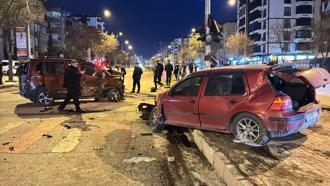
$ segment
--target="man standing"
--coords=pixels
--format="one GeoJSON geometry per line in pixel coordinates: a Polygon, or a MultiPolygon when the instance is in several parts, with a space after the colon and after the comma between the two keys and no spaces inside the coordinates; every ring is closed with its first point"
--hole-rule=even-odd
{"type": "Polygon", "coordinates": [[[140,93],[140,83],[141,77],[143,73],[142,69],[140,68],[138,63],[136,63],[135,66],[133,74],[133,88],[131,93],[135,93],[135,91],[136,85],[138,88],[137,93],[140,93]]]}
{"type": "Polygon", "coordinates": [[[158,81],[161,85],[162,84],[161,81],[162,76],[164,69],[164,67],[162,63],[158,60],[157,59],[157,63],[158,69],[157,67],[158,71],[158,81]]]}
{"type": "Polygon", "coordinates": [[[165,67],[166,75],[166,82],[167,86],[170,86],[171,82],[171,78],[173,70],[173,67],[169,60],[168,61],[165,67]]]}
{"type": "Polygon", "coordinates": [[[194,67],[194,63],[192,61],[189,65],[189,74],[193,73],[194,67]]]}
{"type": "Polygon", "coordinates": [[[80,107],[79,96],[80,98],[80,91],[81,87],[80,84],[80,78],[81,74],[80,73],[78,70],[78,62],[76,61],[72,61],[70,66],[66,69],[64,76],[64,87],[66,87],[68,92],[64,101],[58,108],[59,112],[63,112],[63,111],[65,107],[70,101],[72,99],[76,109],[77,114],[78,113],[83,113],[83,112],[80,107]]]}
{"type": "Polygon", "coordinates": [[[120,71],[121,73],[121,79],[124,84],[125,74],[126,76],[126,71],[124,67],[119,63],[117,63],[116,67],[117,71],[120,71]]]}
{"type": "Polygon", "coordinates": [[[178,81],[180,68],[179,64],[176,64],[174,70],[174,74],[177,81],[178,81]]]}

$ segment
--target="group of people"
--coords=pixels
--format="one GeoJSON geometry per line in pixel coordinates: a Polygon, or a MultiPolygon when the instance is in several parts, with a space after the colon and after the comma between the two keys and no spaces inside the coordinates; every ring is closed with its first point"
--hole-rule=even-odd
{"type": "MultiPolygon", "coordinates": [[[[81,86],[80,85],[80,78],[83,73],[78,70],[78,62],[74,61],[66,70],[64,76],[64,85],[68,91],[66,98],[62,104],[58,108],[59,111],[62,112],[67,104],[72,100],[76,108],[76,111],[81,113],[83,111],[80,107],[79,99],[81,86]]],[[[178,79],[183,78],[187,75],[187,67],[190,73],[197,71],[197,66],[193,63],[189,63],[188,65],[182,64],[184,65],[175,65],[175,68],[168,60],[165,66],[158,60],[157,60],[154,66],[153,73],[154,71],[154,86],[155,84],[154,90],[157,91],[157,85],[163,86],[162,80],[162,76],[165,69],[166,75],[166,85],[169,86],[171,85],[172,76],[174,72],[177,81],[178,79]]],[[[143,72],[142,68],[136,62],[132,76],[133,80],[133,87],[131,93],[135,93],[135,90],[137,90],[136,93],[140,93],[141,86],[140,82],[143,72]]],[[[124,84],[126,72],[125,68],[120,65],[116,63],[115,70],[121,72],[121,78],[124,84]]]]}

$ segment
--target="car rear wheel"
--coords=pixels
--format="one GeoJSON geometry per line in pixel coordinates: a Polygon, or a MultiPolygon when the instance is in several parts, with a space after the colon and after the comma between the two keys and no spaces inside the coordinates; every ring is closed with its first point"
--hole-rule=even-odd
{"type": "Polygon", "coordinates": [[[269,135],[266,128],[263,123],[262,120],[255,116],[251,114],[247,113],[242,113],[235,117],[233,121],[233,127],[232,132],[233,132],[235,136],[235,140],[250,146],[261,146],[267,144],[269,140],[269,135]]]}
{"type": "Polygon", "coordinates": [[[165,126],[163,114],[162,114],[158,117],[156,113],[157,107],[156,107],[154,108],[153,108],[149,116],[148,125],[152,128],[153,132],[160,133],[163,129],[164,131],[165,126]]]}
{"type": "Polygon", "coordinates": [[[44,87],[40,87],[37,92],[36,97],[36,101],[39,105],[46,106],[51,106],[54,102],[54,98],[51,97],[48,92],[46,88],[44,87]]]}

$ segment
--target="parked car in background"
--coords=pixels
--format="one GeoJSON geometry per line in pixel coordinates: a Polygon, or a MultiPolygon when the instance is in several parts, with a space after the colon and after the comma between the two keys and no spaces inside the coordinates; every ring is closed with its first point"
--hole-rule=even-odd
{"type": "MultiPolygon", "coordinates": [[[[53,59],[45,58],[43,59],[31,59],[29,63],[25,63],[21,71],[20,82],[20,94],[34,102],[44,106],[52,105],[55,100],[66,98],[67,89],[63,86],[64,82],[64,74],[65,70],[72,61],[71,59],[53,59]]],[[[120,79],[120,73],[111,72],[111,73],[103,69],[100,69],[92,63],[80,60],[78,70],[86,72],[81,76],[81,98],[94,98],[98,100],[120,101],[123,97],[124,91],[124,87],[122,82],[120,79]]]]}
{"type": "Polygon", "coordinates": [[[156,99],[156,106],[151,114],[153,123],[157,127],[154,129],[161,129],[167,125],[230,133],[234,134],[237,140],[241,141],[249,145],[265,145],[271,137],[283,137],[317,124],[321,111],[321,105],[315,97],[315,89],[326,85],[330,83],[330,75],[325,69],[317,68],[301,71],[293,66],[284,64],[276,66],[258,65],[231,66],[206,70],[192,73],[186,78],[175,85],[168,91],[159,95],[156,99]]]}
{"type": "MultiPolygon", "coordinates": [[[[2,70],[3,74],[7,74],[8,76],[9,68],[9,60],[3,60],[1,61],[2,65],[2,70]]],[[[12,63],[13,64],[12,69],[14,75],[18,74],[17,73],[17,70],[20,65],[19,61],[17,61],[13,60],[12,63]]]]}

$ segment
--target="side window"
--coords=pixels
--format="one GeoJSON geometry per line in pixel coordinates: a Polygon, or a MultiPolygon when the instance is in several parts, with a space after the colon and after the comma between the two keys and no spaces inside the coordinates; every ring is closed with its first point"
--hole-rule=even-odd
{"type": "Polygon", "coordinates": [[[244,82],[243,73],[237,72],[235,73],[226,73],[213,75],[209,77],[206,89],[204,95],[205,96],[218,96],[237,95],[243,95],[245,92],[245,86],[244,82]]]}
{"type": "Polygon", "coordinates": [[[94,65],[90,64],[81,64],[81,70],[86,72],[83,74],[90,76],[92,76],[96,74],[97,72],[98,74],[98,71],[94,65]]]}
{"type": "Polygon", "coordinates": [[[64,63],[44,63],[44,67],[43,72],[44,74],[48,74],[59,75],[64,74],[64,63]]]}
{"type": "Polygon", "coordinates": [[[190,78],[186,80],[185,80],[173,89],[172,94],[174,96],[198,96],[198,94],[202,80],[202,77],[192,77],[194,78],[190,78]]]}

